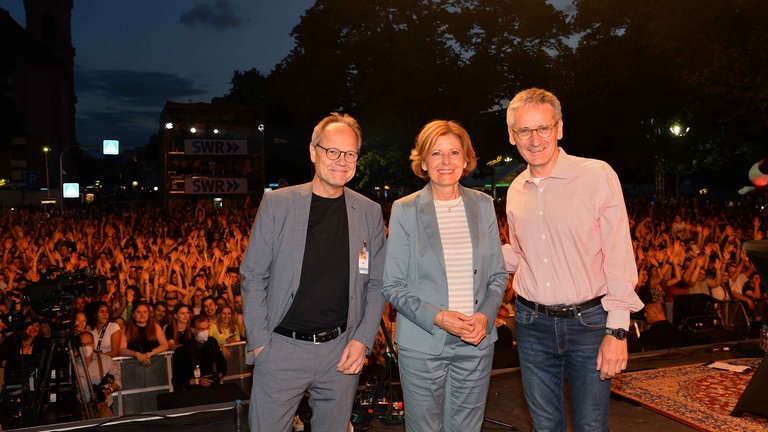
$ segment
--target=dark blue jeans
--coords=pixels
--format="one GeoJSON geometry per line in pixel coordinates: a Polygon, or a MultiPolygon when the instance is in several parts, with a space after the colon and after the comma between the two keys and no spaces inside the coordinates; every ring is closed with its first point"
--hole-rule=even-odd
{"type": "Polygon", "coordinates": [[[516,301],[515,306],[515,321],[524,392],[535,430],[539,432],[565,431],[567,420],[565,401],[565,379],[569,383],[572,407],[574,431],[579,432],[593,432],[608,431],[608,421],[611,380],[601,380],[596,365],[598,350],[604,337],[607,314],[600,304],[573,317],[563,318],[552,317],[539,313],[516,301]]]}

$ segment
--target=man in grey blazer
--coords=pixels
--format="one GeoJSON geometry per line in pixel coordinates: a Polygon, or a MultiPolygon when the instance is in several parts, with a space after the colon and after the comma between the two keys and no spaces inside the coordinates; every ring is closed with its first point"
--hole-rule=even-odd
{"type": "Polygon", "coordinates": [[[296,410],[305,392],[310,394],[309,402],[313,412],[311,424],[313,431],[337,432],[347,430],[360,371],[378,330],[384,303],[381,292],[385,239],[382,212],[378,204],[344,186],[354,175],[362,140],[359,126],[351,116],[332,113],[315,127],[309,147],[310,157],[316,168],[312,182],[265,193],[250,234],[249,244],[241,266],[244,319],[248,338],[246,361],[254,366],[249,418],[251,431],[289,431],[296,410]]]}

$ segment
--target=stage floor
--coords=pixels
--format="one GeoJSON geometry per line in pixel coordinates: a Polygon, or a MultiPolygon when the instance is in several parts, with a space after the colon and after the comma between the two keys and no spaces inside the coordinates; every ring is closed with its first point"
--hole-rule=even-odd
{"type": "MultiPolygon", "coordinates": [[[[524,402],[520,372],[518,368],[493,370],[486,409],[486,418],[481,431],[505,431],[516,430],[522,432],[532,432],[531,420],[524,402]],[[513,429],[494,422],[499,422],[513,427],[513,429]]],[[[635,371],[720,360],[740,357],[744,357],[738,341],[718,344],[642,353],[630,355],[628,371],[635,371]]],[[[614,431],[693,432],[695,429],[638,405],[634,402],[613,397],[610,404],[609,428],[614,431]]],[[[379,432],[405,431],[405,425],[386,425],[374,419],[366,431],[379,432]]]]}

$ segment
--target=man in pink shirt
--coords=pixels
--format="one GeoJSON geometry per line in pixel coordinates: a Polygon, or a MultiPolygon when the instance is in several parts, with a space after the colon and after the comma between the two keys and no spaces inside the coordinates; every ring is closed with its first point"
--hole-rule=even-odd
{"type": "Polygon", "coordinates": [[[525,396],[536,431],[564,431],[566,423],[564,388],[566,377],[570,387],[574,427],[576,431],[607,431],[611,378],[626,368],[628,355],[626,338],[630,311],[640,310],[644,305],[634,292],[637,276],[624,200],[617,174],[603,161],[569,156],[557,143],[563,136],[563,123],[560,103],[556,96],[545,90],[533,88],[517,93],[506,110],[510,141],[529,165],[510,185],[507,197],[507,213],[511,244],[503,249],[507,271],[515,273],[513,288],[518,295],[515,305],[515,321],[525,396]]]}

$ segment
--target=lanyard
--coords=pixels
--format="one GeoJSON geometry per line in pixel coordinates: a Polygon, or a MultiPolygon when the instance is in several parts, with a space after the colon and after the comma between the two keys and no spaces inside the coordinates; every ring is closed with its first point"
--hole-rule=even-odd
{"type": "Polygon", "coordinates": [[[101,350],[101,346],[103,338],[105,334],[106,329],[109,323],[110,322],[106,322],[99,335],[98,343],[95,350],[96,352],[100,352],[101,350]]]}

